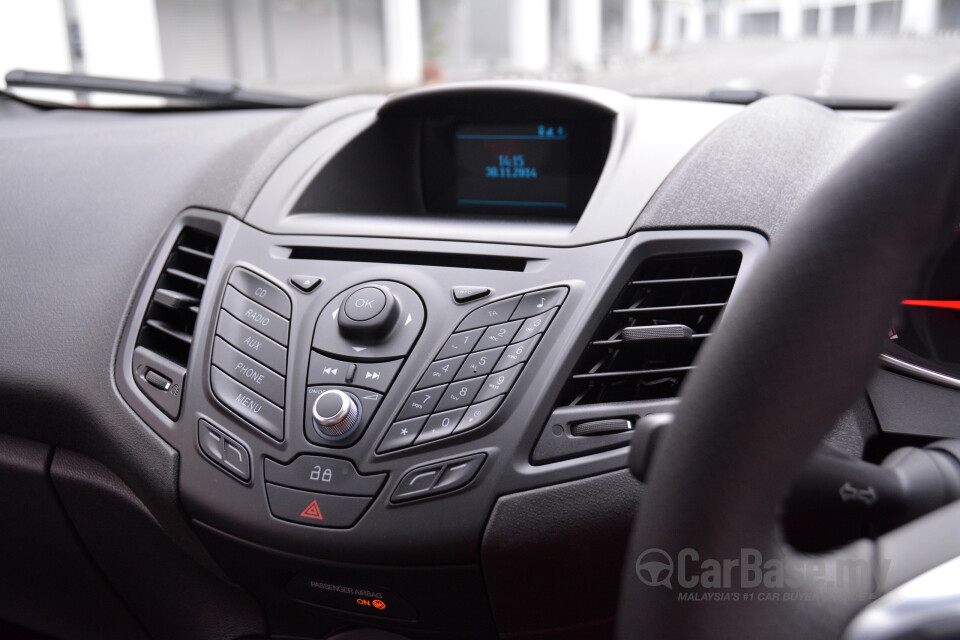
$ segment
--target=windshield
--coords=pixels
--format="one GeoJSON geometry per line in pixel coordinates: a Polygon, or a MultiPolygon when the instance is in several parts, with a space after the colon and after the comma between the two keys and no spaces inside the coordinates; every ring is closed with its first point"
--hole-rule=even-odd
{"type": "MultiPolygon", "coordinates": [[[[644,95],[699,95],[718,89],[754,90],[816,97],[901,101],[960,62],[960,0],[74,0],[34,0],[0,3],[0,73],[21,69],[154,80],[230,79],[249,89],[322,98],[351,93],[391,91],[439,81],[520,78],[572,81],[644,95]]],[[[15,89],[19,95],[94,105],[164,104],[161,98],[38,89],[15,89]]]]}

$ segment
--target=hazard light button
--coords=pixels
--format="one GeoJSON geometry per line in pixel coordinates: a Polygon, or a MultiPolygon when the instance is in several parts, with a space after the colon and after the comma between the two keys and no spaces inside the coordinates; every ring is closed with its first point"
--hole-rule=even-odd
{"type": "Polygon", "coordinates": [[[372,501],[371,498],[332,495],[298,490],[267,483],[266,488],[270,511],[276,517],[283,520],[306,525],[331,528],[350,528],[358,521],[372,501]]]}

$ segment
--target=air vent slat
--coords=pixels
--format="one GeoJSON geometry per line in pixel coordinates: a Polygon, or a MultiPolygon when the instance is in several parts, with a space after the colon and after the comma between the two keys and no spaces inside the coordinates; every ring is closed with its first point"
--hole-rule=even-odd
{"type": "Polygon", "coordinates": [[[182,230],[167,258],[154,290],[139,332],[137,345],[182,367],[186,366],[192,341],[201,299],[218,240],[216,235],[188,227],[182,230]]]}
{"type": "Polygon", "coordinates": [[[179,246],[178,250],[207,260],[211,262],[213,258],[213,254],[203,250],[194,248],[187,246],[179,246]]]}
{"type": "Polygon", "coordinates": [[[558,406],[574,406],[638,400],[666,399],[676,396],[687,374],[694,368],[693,363],[697,353],[723,312],[734,286],[742,258],[739,250],[707,253],[664,255],[648,258],[639,265],[616,298],[583,352],[560,396],[558,406]]]}
{"type": "Polygon", "coordinates": [[[646,307],[628,308],[614,309],[609,313],[618,314],[635,314],[649,312],[701,309],[720,308],[724,307],[726,303],[712,303],[684,305],[675,305],[655,307],[646,307]]]}
{"type": "Polygon", "coordinates": [[[202,287],[206,285],[206,279],[202,277],[174,268],[169,268],[164,272],[168,275],[174,276],[194,283],[202,287]]]}
{"type": "Polygon", "coordinates": [[[192,344],[192,335],[176,328],[161,321],[153,319],[145,321],[145,325],[165,334],[188,345],[192,344]]]}
{"type": "Polygon", "coordinates": [[[198,297],[174,290],[158,288],[154,293],[153,302],[160,304],[175,310],[185,308],[196,311],[199,301],[198,297]]]}

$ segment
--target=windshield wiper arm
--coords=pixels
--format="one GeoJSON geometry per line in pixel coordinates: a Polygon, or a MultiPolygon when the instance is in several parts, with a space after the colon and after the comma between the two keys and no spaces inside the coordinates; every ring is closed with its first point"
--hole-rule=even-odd
{"type": "Polygon", "coordinates": [[[295,96],[243,90],[236,82],[219,80],[193,79],[187,82],[153,81],[71,74],[50,73],[16,69],[8,72],[5,77],[6,87],[24,87],[72,90],[82,92],[97,92],[162,97],[176,100],[197,101],[219,106],[244,107],[301,107],[313,104],[316,100],[295,96]]]}

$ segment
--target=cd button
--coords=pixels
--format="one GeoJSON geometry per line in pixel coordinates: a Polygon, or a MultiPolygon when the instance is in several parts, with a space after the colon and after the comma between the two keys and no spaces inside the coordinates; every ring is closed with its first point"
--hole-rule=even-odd
{"type": "Polygon", "coordinates": [[[290,318],[291,310],[291,303],[289,298],[283,290],[259,276],[243,268],[235,268],[227,282],[249,298],[261,304],[285,318],[290,318]]]}

